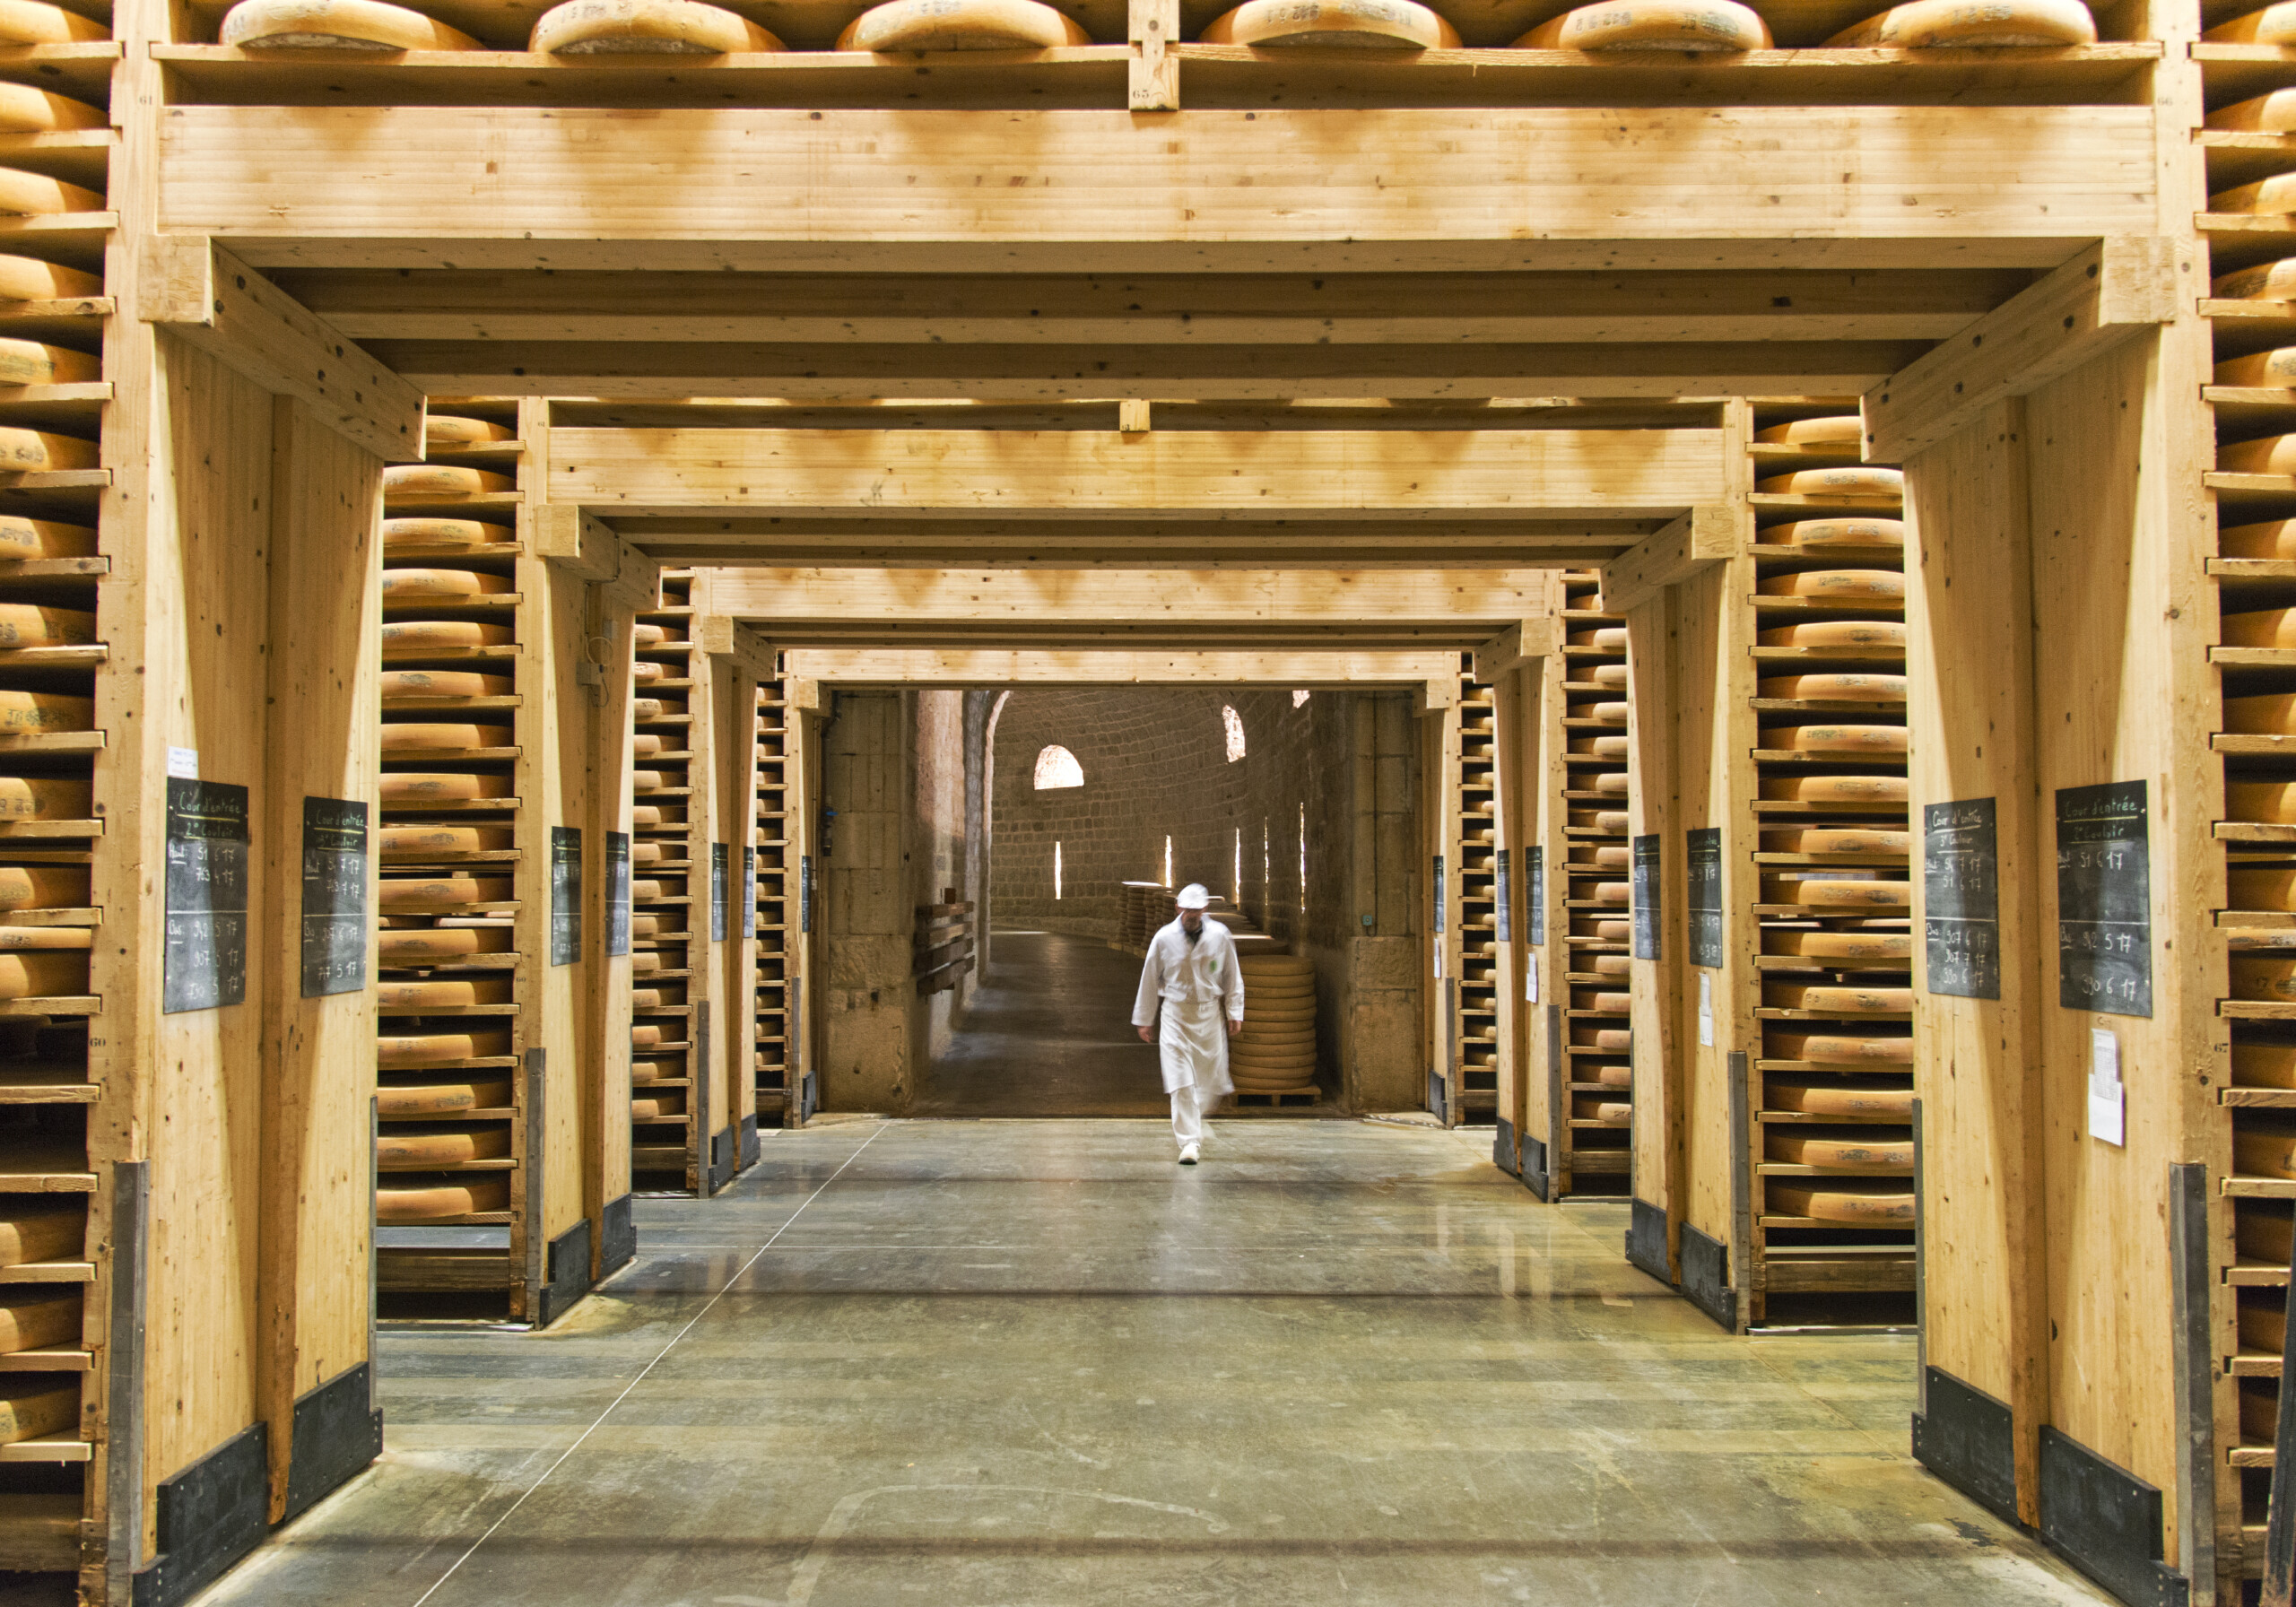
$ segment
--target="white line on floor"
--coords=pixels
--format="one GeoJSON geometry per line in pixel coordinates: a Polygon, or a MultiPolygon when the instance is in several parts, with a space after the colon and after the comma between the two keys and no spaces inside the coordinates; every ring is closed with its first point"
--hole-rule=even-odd
{"type": "Polygon", "coordinates": [[[849,1156],[726,1281],[613,1400],[592,1423],[411,1606],[422,1607],[534,1493],[603,1425],[609,1416],[737,1281],[853,1162],[886,1129],[880,1125],[849,1156]]]}

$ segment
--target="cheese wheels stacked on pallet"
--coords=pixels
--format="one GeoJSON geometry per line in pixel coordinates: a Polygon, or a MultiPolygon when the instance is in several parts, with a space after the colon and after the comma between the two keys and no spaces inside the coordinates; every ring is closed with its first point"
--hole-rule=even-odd
{"type": "MultiPolygon", "coordinates": [[[[1566,978],[1563,1089],[1566,1104],[1594,1099],[1613,1106],[1631,1100],[1631,1028],[1627,1003],[1631,943],[1631,888],[1627,633],[1623,618],[1603,612],[1597,573],[1568,570],[1563,574],[1565,821],[1566,978]]],[[[1574,1193],[1619,1193],[1628,1188],[1631,1115],[1613,1109],[1596,1116],[1568,1116],[1561,1124],[1562,1152],[1550,1157],[1551,1174],[1574,1193]]]]}
{"type": "Polygon", "coordinates": [[[1173,900],[1173,890],[1159,882],[1127,882],[1120,885],[1119,930],[1115,946],[1121,951],[1144,958],[1148,941],[1163,922],[1155,916],[1173,900]]]}
{"type": "Polygon", "coordinates": [[[691,699],[699,676],[709,673],[691,634],[691,569],[663,575],[657,607],[638,616],[644,640],[636,647],[637,676],[631,712],[633,776],[645,780],[633,793],[635,804],[649,807],[646,823],[632,822],[632,889],[633,1032],[651,1029],[642,1053],[632,1038],[632,1168],[640,1187],[701,1192],[709,1160],[701,1120],[710,1103],[693,1096],[700,1066],[686,988],[708,936],[709,846],[691,840],[695,724],[691,699]]]}
{"type": "Polygon", "coordinates": [[[1755,1129],[1749,1136],[1759,1200],[1753,1238],[1756,1320],[1779,1317],[1782,1297],[1812,1316],[1851,1316],[1868,1296],[1912,1290],[1910,837],[1908,814],[1902,492],[1900,471],[1864,465],[1856,402],[1756,401],[1755,697],[1758,834],[1755,887],[1761,983],[1755,1129]]]}
{"type": "Polygon", "coordinates": [[[383,1309],[417,1314],[477,1288],[500,1291],[502,1315],[520,1315],[524,1290],[511,1247],[523,1231],[523,1117],[527,1094],[518,1071],[517,1018],[536,957],[518,953],[516,934],[521,734],[528,718],[517,657],[532,611],[520,590],[523,555],[515,528],[519,450],[516,403],[432,399],[424,462],[385,469],[379,815],[373,841],[378,872],[378,1267],[383,1309]],[[442,1281],[441,1267],[456,1258],[482,1267],[442,1281]]]}
{"type": "Polygon", "coordinates": [[[1459,1072],[1457,1119],[1480,1123],[1496,1119],[1499,1057],[1496,966],[1497,736],[1495,700],[1492,688],[1472,678],[1470,655],[1459,676],[1458,862],[1453,880],[1460,958],[1454,1055],[1459,1072]]]}
{"type": "Polygon", "coordinates": [[[1296,1095],[1313,1099],[1318,1065],[1316,981],[1312,961],[1286,954],[1261,953],[1238,957],[1245,988],[1245,1023],[1229,1044],[1231,1074],[1239,1097],[1296,1095]]]}
{"type": "Polygon", "coordinates": [[[754,902],[749,913],[758,933],[753,1039],[757,1108],[761,1126],[780,1125],[791,1120],[801,1063],[797,1048],[798,1017],[793,1004],[797,985],[793,974],[798,919],[799,867],[794,847],[791,779],[792,751],[800,735],[798,720],[787,704],[786,682],[774,679],[760,685],[756,727],[756,830],[754,902]]]}

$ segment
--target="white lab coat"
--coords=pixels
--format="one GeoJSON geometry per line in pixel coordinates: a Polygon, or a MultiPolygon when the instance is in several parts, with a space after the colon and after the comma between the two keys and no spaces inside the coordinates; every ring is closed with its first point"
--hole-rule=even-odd
{"type": "Polygon", "coordinates": [[[1196,943],[1191,944],[1178,919],[1158,930],[1149,944],[1133,1016],[1135,1027],[1152,1026],[1162,1017],[1159,1040],[1163,1086],[1168,1095],[1194,1086],[1203,1107],[1234,1091],[1229,1073],[1228,1035],[1222,1017],[1240,1022],[1245,1013],[1245,989],[1232,939],[1224,925],[1206,916],[1196,943]]]}

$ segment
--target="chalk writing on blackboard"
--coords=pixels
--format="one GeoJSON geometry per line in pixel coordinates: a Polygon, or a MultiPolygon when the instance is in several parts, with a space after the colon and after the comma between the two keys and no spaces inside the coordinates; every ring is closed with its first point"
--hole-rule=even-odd
{"type": "Polygon", "coordinates": [[[1926,987],[1930,993],[1996,1001],[2001,997],[1996,802],[1990,797],[1924,805],[1923,883],[1926,987]]]}
{"type": "Polygon", "coordinates": [[[2148,804],[2146,782],[2130,781],[2059,790],[2057,795],[2061,1006],[2123,1015],[2150,1017],[2152,996],[2148,804]]]}
{"type": "Polygon", "coordinates": [[[1546,941],[1546,882],[1543,846],[1526,846],[1525,850],[1527,913],[1528,943],[1542,946],[1546,941]]]}
{"type": "Polygon", "coordinates": [[[1493,896],[1496,941],[1502,944],[1511,942],[1512,914],[1510,890],[1510,851],[1502,847],[1496,852],[1493,896]]]}
{"type": "Polygon", "coordinates": [[[1690,958],[1693,967],[1719,968],[1724,962],[1724,940],[1721,831],[1719,828],[1688,829],[1686,874],[1690,958]]]}
{"type": "Polygon", "coordinates": [[[162,1011],[173,1013],[237,1004],[245,1001],[248,941],[248,794],[245,786],[171,777],[166,780],[165,868],[162,1011]]]}
{"type": "Polygon", "coordinates": [[[730,873],[730,844],[713,844],[710,847],[710,935],[713,942],[726,942],[729,927],[730,873]]]}
{"type": "Polygon", "coordinates": [[[301,994],[308,998],[362,991],[367,978],[369,807],[365,802],[308,796],[304,799],[300,951],[301,994]]]}
{"type": "Polygon", "coordinates": [[[605,836],[606,911],[606,956],[618,957],[631,953],[632,888],[631,883],[631,834],[610,830],[605,836]]]}
{"type": "Polygon", "coordinates": [[[1631,954],[1634,959],[1655,960],[1661,959],[1661,926],[1660,890],[1663,841],[1657,833],[1635,837],[1631,843],[1631,954]]]}
{"type": "Polygon", "coordinates": [[[550,829],[550,965],[556,966],[574,964],[582,958],[582,832],[578,828],[553,827],[550,829]]]}

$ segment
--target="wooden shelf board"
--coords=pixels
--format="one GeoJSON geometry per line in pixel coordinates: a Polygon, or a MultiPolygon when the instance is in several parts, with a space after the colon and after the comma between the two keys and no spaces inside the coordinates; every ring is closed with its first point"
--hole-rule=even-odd
{"type": "Polygon", "coordinates": [[[85,1261],[71,1260],[18,1264],[0,1268],[0,1283],[27,1283],[48,1284],[92,1282],[95,1276],[95,1264],[85,1261]]]}
{"type": "Polygon", "coordinates": [[[87,1441],[59,1434],[26,1439],[0,1446],[0,1463],[85,1463],[92,1460],[92,1446],[87,1441]]]}

